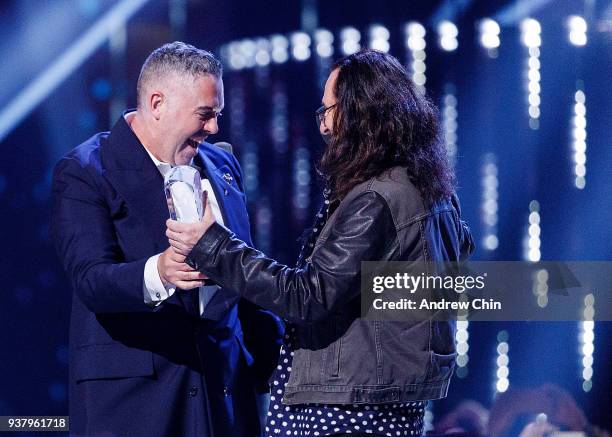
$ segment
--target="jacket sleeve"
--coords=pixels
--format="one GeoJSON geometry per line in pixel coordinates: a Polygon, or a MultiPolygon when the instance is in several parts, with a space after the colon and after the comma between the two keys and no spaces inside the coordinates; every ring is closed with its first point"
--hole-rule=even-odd
{"type": "Polygon", "coordinates": [[[262,307],[270,310],[293,323],[302,324],[312,323],[323,319],[338,306],[349,301],[360,293],[361,261],[380,260],[397,240],[397,236],[391,213],[385,200],[376,192],[363,192],[340,211],[328,238],[316,251],[303,268],[291,268],[281,264],[245,244],[224,227],[216,223],[204,234],[187,258],[187,263],[206,274],[223,287],[238,292],[241,296],[262,307]]]}
{"type": "Polygon", "coordinates": [[[75,293],[90,311],[96,313],[141,311],[150,312],[155,310],[145,304],[143,291],[144,267],[147,259],[130,262],[125,262],[123,253],[118,243],[109,209],[92,176],[75,158],[64,158],[55,167],[52,192],[53,200],[53,208],[51,224],[51,235],[60,259],[75,293]]]}
{"type": "MultiPolygon", "coordinates": [[[[261,393],[270,391],[268,382],[277,364],[284,331],[284,324],[274,313],[243,298],[238,301],[238,313],[243,332],[243,337],[247,348],[253,357],[254,361],[252,369],[256,385],[256,390],[261,393]]],[[[241,167],[235,155],[230,154],[235,173],[236,182],[241,192],[245,193],[244,179],[241,167]]],[[[245,197],[245,211],[247,206],[245,197]]]]}
{"type": "Polygon", "coordinates": [[[467,223],[461,219],[461,210],[459,200],[457,195],[454,192],[451,198],[451,203],[457,214],[457,233],[459,244],[459,261],[466,261],[475,250],[475,244],[469,227],[467,223]]]}

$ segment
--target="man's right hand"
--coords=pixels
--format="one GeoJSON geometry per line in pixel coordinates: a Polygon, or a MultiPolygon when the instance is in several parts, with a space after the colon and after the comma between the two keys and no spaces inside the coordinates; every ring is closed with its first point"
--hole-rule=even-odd
{"type": "Polygon", "coordinates": [[[185,263],[185,256],[176,253],[172,247],[170,247],[160,254],[157,263],[157,267],[161,280],[165,287],[171,284],[183,290],[187,290],[199,287],[205,284],[207,276],[200,272],[193,269],[185,263]]]}

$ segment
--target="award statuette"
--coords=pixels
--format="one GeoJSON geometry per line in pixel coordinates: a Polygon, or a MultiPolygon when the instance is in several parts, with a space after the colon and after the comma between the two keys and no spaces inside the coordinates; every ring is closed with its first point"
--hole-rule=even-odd
{"type": "MultiPolygon", "coordinates": [[[[164,188],[171,219],[185,223],[192,223],[200,221],[203,216],[206,205],[201,186],[201,176],[198,170],[193,167],[185,165],[174,166],[165,176],[164,181],[164,188]]],[[[204,307],[211,299],[218,287],[212,280],[208,279],[205,282],[205,286],[200,289],[199,302],[201,314],[204,307]]]]}
{"type": "Polygon", "coordinates": [[[205,204],[203,205],[201,182],[201,177],[197,169],[186,165],[174,166],[165,176],[164,181],[164,187],[171,219],[181,222],[188,223],[198,222],[203,216],[205,204]]]}

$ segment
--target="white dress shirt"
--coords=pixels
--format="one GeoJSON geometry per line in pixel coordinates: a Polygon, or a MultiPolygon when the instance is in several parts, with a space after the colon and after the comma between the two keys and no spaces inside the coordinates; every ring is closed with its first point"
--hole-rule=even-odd
{"type": "MultiPolygon", "coordinates": [[[[161,254],[157,254],[149,258],[145,264],[143,288],[144,294],[144,303],[150,306],[157,306],[174,294],[176,290],[176,286],[169,284],[166,288],[163,284],[157,266],[158,259],[161,254]]],[[[208,192],[208,199],[214,216],[217,222],[224,224],[219,205],[211,185],[208,179],[201,179],[202,189],[208,192]]],[[[215,285],[199,287],[199,313],[202,315],[207,304],[212,298],[219,287],[215,285]]],[[[160,161],[145,148],[152,161],[163,176],[172,168],[171,164],[160,161]]]]}

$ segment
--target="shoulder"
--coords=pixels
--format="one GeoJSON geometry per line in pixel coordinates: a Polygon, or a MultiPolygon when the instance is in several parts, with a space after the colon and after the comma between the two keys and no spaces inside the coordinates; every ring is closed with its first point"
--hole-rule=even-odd
{"type": "Polygon", "coordinates": [[[399,202],[414,209],[415,212],[425,212],[425,208],[422,196],[417,188],[413,183],[408,175],[407,169],[403,167],[394,167],[385,171],[381,174],[373,178],[368,181],[368,189],[378,193],[390,203],[394,203],[399,202]]]}
{"type": "Polygon", "coordinates": [[[200,145],[200,150],[213,165],[217,169],[224,167],[232,173],[237,179],[239,185],[243,190],[242,181],[242,176],[243,178],[242,170],[239,163],[234,154],[230,152],[225,148],[209,143],[205,142],[200,145]]]}
{"type": "Polygon", "coordinates": [[[203,142],[200,146],[200,149],[213,164],[217,167],[224,165],[235,165],[237,161],[234,155],[227,148],[218,146],[207,142],[203,142]]]}
{"type": "Polygon", "coordinates": [[[344,200],[351,200],[368,192],[376,193],[381,198],[389,205],[400,205],[410,208],[415,213],[424,212],[425,209],[421,194],[409,178],[407,171],[404,167],[393,167],[374,177],[355,186],[346,196],[344,200]]]}
{"type": "Polygon", "coordinates": [[[56,173],[63,168],[69,168],[98,171],[102,171],[101,156],[101,146],[107,139],[110,133],[106,132],[101,132],[89,138],[89,139],[72,149],[57,162],[55,167],[56,173]]]}
{"type": "Polygon", "coordinates": [[[449,202],[438,202],[434,205],[427,205],[418,189],[411,180],[405,167],[393,167],[353,188],[345,198],[349,200],[368,192],[376,193],[378,198],[383,200],[387,205],[395,221],[398,225],[407,224],[424,218],[439,211],[441,207],[442,209],[451,207],[449,202]]]}
{"type": "Polygon", "coordinates": [[[53,192],[66,190],[68,186],[79,186],[84,184],[94,186],[99,184],[99,179],[102,175],[104,171],[101,156],[101,149],[108,138],[109,132],[103,132],[95,135],[71,150],[55,164],[53,175],[53,192]]]}

